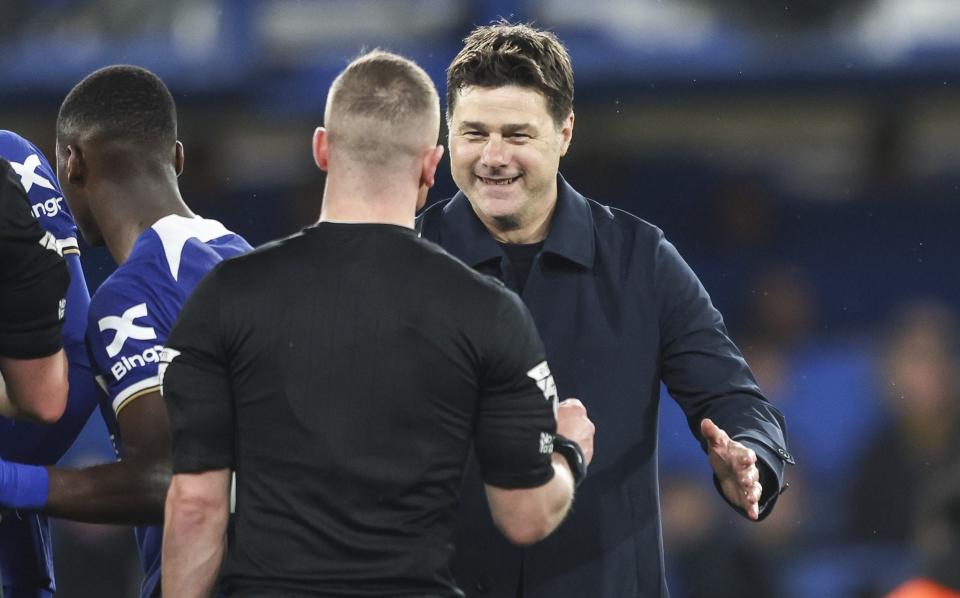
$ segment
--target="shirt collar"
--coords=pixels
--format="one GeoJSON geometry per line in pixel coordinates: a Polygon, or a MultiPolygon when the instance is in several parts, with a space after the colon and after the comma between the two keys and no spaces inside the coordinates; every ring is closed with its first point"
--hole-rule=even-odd
{"type": "MultiPolygon", "coordinates": [[[[586,199],[569,185],[562,176],[558,174],[558,199],[543,250],[588,268],[594,264],[595,238],[592,212],[586,199]]],[[[442,209],[450,231],[458,231],[455,235],[445,237],[444,245],[453,254],[472,266],[503,257],[503,252],[476,215],[469,201],[462,192],[458,192],[442,209]]]]}

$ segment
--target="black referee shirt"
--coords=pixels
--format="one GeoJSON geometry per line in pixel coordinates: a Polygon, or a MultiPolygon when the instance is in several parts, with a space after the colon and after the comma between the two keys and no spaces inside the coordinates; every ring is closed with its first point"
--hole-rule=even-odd
{"type": "Polygon", "coordinates": [[[550,453],[555,425],[555,392],[532,319],[516,295],[492,278],[477,273],[406,228],[389,225],[323,223],[302,233],[219,265],[196,289],[169,338],[163,386],[172,424],[175,473],[232,468],[238,473],[235,531],[223,570],[227,591],[239,595],[273,591],[326,596],[460,596],[448,568],[452,550],[452,523],[468,448],[473,440],[486,484],[508,488],[537,487],[553,477],[550,453]]]}
{"type": "Polygon", "coordinates": [[[62,347],[61,336],[62,320],[69,275],[66,265],[59,252],[54,238],[43,230],[32,212],[28,197],[17,175],[7,160],[0,158],[0,356],[22,359],[32,359],[52,355],[62,347]]]}

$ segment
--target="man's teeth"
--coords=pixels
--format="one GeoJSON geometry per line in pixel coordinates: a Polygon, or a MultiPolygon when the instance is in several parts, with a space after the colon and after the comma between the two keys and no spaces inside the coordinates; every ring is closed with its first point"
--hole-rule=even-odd
{"type": "Polygon", "coordinates": [[[520,177],[509,178],[505,179],[495,179],[483,177],[479,177],[487,184],[502,185],[506,185],[511,183],[520,177]]]}

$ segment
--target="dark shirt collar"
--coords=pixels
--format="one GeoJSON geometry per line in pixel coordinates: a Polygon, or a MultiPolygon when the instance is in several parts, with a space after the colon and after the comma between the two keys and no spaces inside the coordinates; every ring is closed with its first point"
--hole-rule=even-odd
{"type": "MultiPolygon", "coordinates": [[[[558,174],[558,199],[542,252],[556,255],[590,269],[594,263],[595,237],[592,212],[586,199],[569,185],[562,176],[558,174]]],[[[443,241],[446,249],[472,267],[503,256],[503,252],[477,216],[463,192],[458,192],[443,209],[448,230],[457,231],[456,235],[443,241]]]]}

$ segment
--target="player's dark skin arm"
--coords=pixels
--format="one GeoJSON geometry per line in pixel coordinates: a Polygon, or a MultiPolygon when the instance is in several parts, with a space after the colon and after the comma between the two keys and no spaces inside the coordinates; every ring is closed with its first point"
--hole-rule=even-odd
{"type": "Polygon", "coordinates": [[[158,391],[134,400],[120,410],[118,419],[124,450],[124,457],[122,461],[79,469],[49,468],[49,494],[45,514],[61,518],[93,523],[132,524],[160,524],[163,520],[164,504],[171,477],[169,424],[165,404],[158,391]]]}

